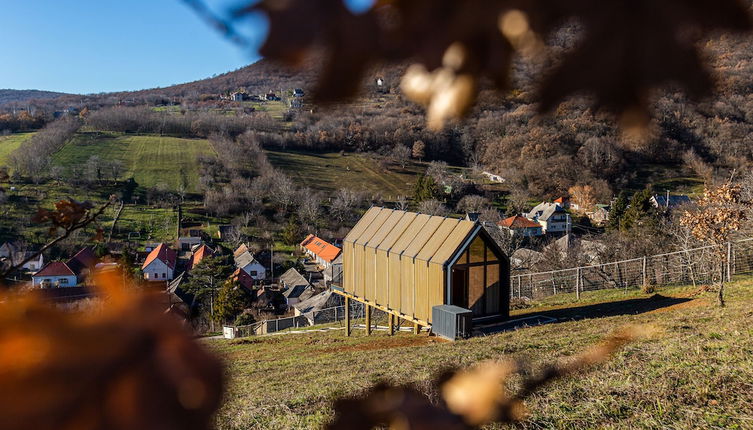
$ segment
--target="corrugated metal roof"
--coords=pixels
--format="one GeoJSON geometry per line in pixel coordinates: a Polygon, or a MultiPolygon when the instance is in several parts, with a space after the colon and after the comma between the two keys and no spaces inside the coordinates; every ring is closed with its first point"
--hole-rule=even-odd
{"type": "Polygon", "coordinates": [[[392,254],[401,254],[406,257],[443,264],[452,257],[476,224],[470,221],[388,209],[372,208],[364,216],[348,235],[345,240],[356,243],[372,248],[388,251],[392,254]]]}

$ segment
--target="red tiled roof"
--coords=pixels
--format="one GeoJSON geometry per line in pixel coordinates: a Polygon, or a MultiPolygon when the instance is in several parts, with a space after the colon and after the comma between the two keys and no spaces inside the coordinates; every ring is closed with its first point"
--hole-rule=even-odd
{"type": "Polygon", "coordinates": [[[70,259],[66,264],[79,276],[84,269],[93,269],[96,265],[98,263],[98,259],[91,248],[87,246],[81,250],[70,259]]]}
{"type": "Polygon", "coordinates": [[[566,197],[561,197],[554,200],[554,203],[558,203],[563,204],[568,200],[570,200],[566,197]]]}
{"type": "Polygon", "coordinates": [[[541,225],[524,217],[518,216],[514,216],[498,222],[498,225],[508,228],[513,229],[536,228],[542,227],[541,225]]]}
{"type": "Polygon", "coordinates": [[[231,275],[231,280],[239,283],[243,287],[250,291],[254,284],[254,279],[243,270],[239,269],[235,269],[237,270],[231,275]]]}
{"type": "Polygon", "coordinates": [[[34,277],[57,276],[77,276],[74,272],[66,263],[60,262],[51,262],[46,265],[38,272],[33,275],[34,277]]]}
{"type": "Polygon", "coordinates": [[[201,262],[204,258],[212,256],[214,252],[210,248],[205,245],[201,245],[192,255],[187,267],[186,270],[190,270],[201,262]]]}
{"type": "Polygon", "coordinates": [[[150,252],[142,266],[142,270],[149,266],[153,261],[158,260],[162,261],[170,268],[174,269],[176,264],[177,254],[176,252],[163,243],[156,248],[150,252]]]}
{"type": "Polygon", "coordinates": [[[312,252],[319,257],[328,262],[333,262],[341,253],[341,249],[333,245],[316,236],[310,235],[300,245],[312,252]]]}

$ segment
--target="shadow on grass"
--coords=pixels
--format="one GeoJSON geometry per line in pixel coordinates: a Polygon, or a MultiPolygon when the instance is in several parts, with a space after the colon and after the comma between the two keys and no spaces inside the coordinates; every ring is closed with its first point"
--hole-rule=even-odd
{"type": "Polygon", "coordinates": [[[512,320],[498,323],[478,326],[473,329],[482,334],[489,334],[519,329],[523,327],[557,323],[575,320],[609,317],[624,315],[635,315],[670,307],[693,300],[689,298],[666,297],[659,294],[646,298],[641,298],[610,302],[576,306],[559,309],[537,311],[533,310],[527,313],[515,315],[512,320]]]}

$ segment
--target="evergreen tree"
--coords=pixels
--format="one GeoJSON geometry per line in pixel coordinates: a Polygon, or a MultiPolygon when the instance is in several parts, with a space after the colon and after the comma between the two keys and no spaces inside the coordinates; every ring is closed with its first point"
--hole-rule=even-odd
{"type": "Polygon", "coordinates": [[[620,229],[621,220],[623,218],[628,207],[628,194],[626,191],[622,190],[618,195],[610,210],[609,214],[609,218],[606,227],[607,231],[615,231],[620,229]]]}
{"type": "Polygon", "coordinates": [[[229,278],[233,271],[233,267],[226,256],[214,256],[205,258],[188,273],[188,279],[182,286],[183,289],[194,296],[194,300],[198,303],[202,312],[208,312],[212,331],[214,331],[215,300],[218,291],[225,281],[229,278]]]}
{"type": "Polygon", "coordinates": [[[414,190],[414,199],[417,204],[427,200],[438,200],[441,194],[438,185],[432,176],[426,175],[420,175],[416,183],[414,190]]]}
{"type": "Polygon", "coordinates": [[[231,280],[226,280],[222,285],[218,292],[215,304],[214,320],[218,323],[223,324],[235,321],[236,317],[242,313],[249,301],[248,295],[238,283],[231,280]]]}
{"type": "Polygon", "coordinates": [[[289,219],[288,223],[283,230],[281,234],[283,242],[287,245],[295,245],[301,241],[302,232],[300,224],[294,216],[289,219]]]}
{"type": "Polygon", "coordinates": [[[656,219],[656,211],[650,200],[652,196],[652,191],[650,187],[647,188],[634,194],[626,211],[620,222],[620,230],[627,231],[637,226],[646,226],[653,223],[656,219]]]}

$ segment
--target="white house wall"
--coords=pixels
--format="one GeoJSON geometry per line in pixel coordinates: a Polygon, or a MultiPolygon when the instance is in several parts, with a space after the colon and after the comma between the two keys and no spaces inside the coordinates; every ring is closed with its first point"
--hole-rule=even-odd
{"type": "Polygon", "coordinates": [[[154,260],[143,270],[144,274],[144,278],[149,281],[168,281],[173,279],[173,270],[162,261],[160,260],[154,260]]]}

